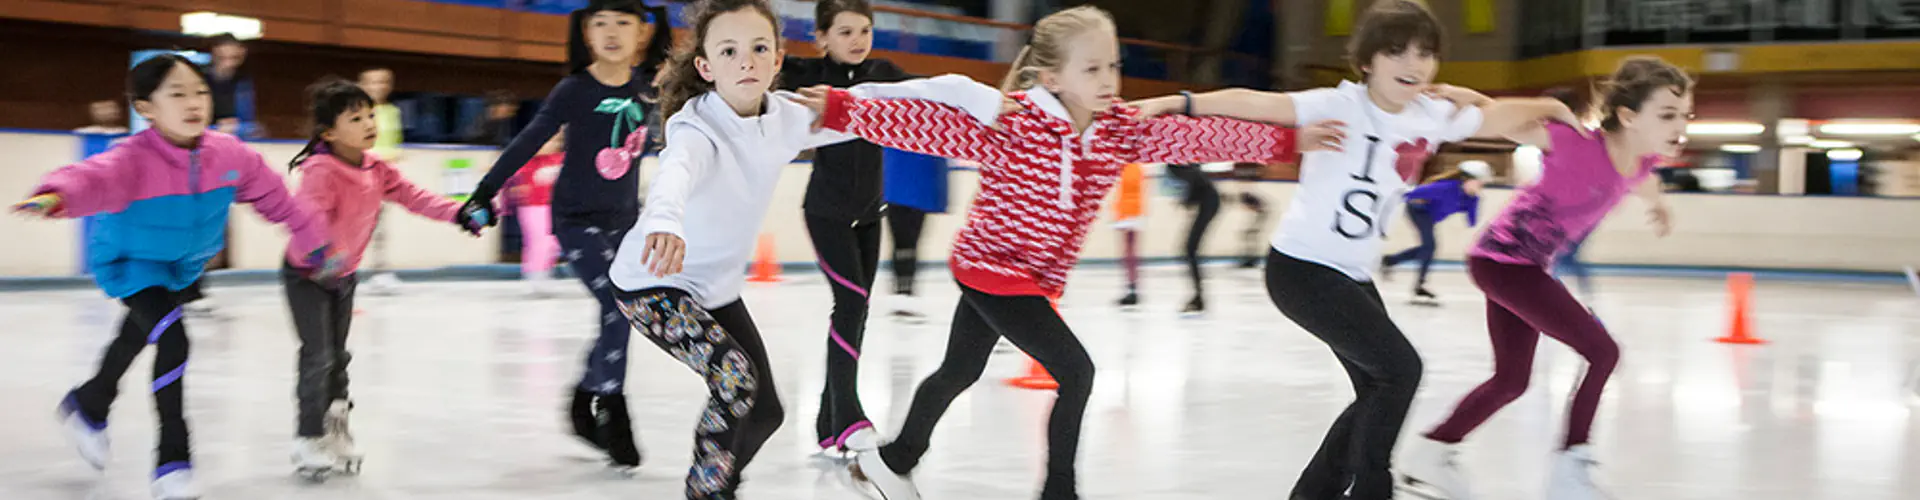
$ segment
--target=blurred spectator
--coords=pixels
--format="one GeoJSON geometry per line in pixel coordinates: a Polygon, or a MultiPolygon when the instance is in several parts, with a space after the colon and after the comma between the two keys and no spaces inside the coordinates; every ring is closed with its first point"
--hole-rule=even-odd
{"type": "Polygon", "coordinates": [[[516,133],[515,120],[518,114],[520,105],[516,95],[507,90],[494,90],[486,94],[486,117],[481,121],[475,122],[466,135],[466,142],[478,145],[490,145],[504,147],[512,140],[516,133]]]}
{"type": "Polygon", "coordinates": [[[262,137],[265,132],[258,124],[255,118],[253,81],[245,66],[248,50],[241,41],[229,34],[212,36],[212,60],[207,72],[211,79],[210,84],[212,93],[214,129],[243,137],[262,137]]]}
{"type": "Polygon", "coordinates": [[[89,108],[91,125],[73,130],[75,133],[103,135],[116,135],[127,134],[129,130],[125,123],[120,102],[113,100],[103,100],[90,103],[89,108]]]}
{"type": "Polygon", "coordinates": [[[393,163],[401,161],[403,156],[401,148],[404,137],[404,125],[402,113],[399,107],[390,102],[396,79],[392,70],[384,67],[373,67],[364,70],[359,74],[357,84],[375,102],[375,118],[378,130],[374,147],[369,150],[381,158],[393,163]]]}

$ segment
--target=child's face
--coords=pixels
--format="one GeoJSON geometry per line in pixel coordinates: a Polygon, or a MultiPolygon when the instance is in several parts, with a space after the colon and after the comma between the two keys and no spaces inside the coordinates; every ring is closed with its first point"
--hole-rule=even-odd
{"type": "Polygon", "coordinates": [[[349,109],[336,117],[331,128],[323,133],[321,137],[337,152],[353,152],[364,151],[373,147],[378,136],[378,127],[373,108],[369,106],[358,106],[349,109]]]}
{"type": "Polygon", "coordinates": [[[644,22],[640,16],[616,11],[599,11],[584,21],[584,41],[589,44],[596,61],[601,61],[630,64],[638,60],[638,55],[651,36],[654,26],[644,22]]]}
{"type": "Polygon", "coordinates": [[[364,71],[359,75],[358,86],[365,92],[377,103],[386,103],[393,89],[395,77],[391,70],[381,69],[364,71]]]}
{"type": "Polygon", "coordinates": [[[99,101],[90,104],[90,114],[93,124],[98,125],[117,125],[122,122],[121,109],[119,103],[115,101],[99,101]]]}
{"type": "Polygon", "coordinates": [[[209,116],[212,108],[209,85],[192,70],[183,64],[177,64],[167,74],[162,83],[151,95],[142,97],[134,103],[135,111],[148,121],[164,135],[179,144],[201,137],[209,125],[209,116]]]}
{"type": "Polygon", "coordinates": [[[1368,66],[1362,68],[1367,74],[1367,86],[1381,98],[1397,106],[1402,106],[1411,102],[1427,88],[1437,71],[1438,59],[1432,50],[1410,43],[1406,48],[1396,53],[1383,51],[1374,54],[1368,66]]]}
{"type": "Polygon", "coordinates": [[[1686,127],[1693,114],[1693,96],[1691,92],[1676,94],[1676,88],[1654,90],[1641,104],[1638,111],[1622,108],[1616,111],[1623,130],[1635,143],[1649,149],[1642,154],[1657,154],[1669,157],[1678,157],[1686,144],[1686,127]]]}
{"type": "Polygon", "coordinates": [[[769,89],[782,64],[783,57],[777,46],[777,36],[770,21],[756,9],[744,8],[716,16],[709,24],[703,47],[705,55],[698,58],[696,63],[702,78],[713,83],[722,96],[732,103],[750,102],[763,96],[769,89]]]}
{"type": "Polygon", "coordinates": [[[817,41],[830,58],[844,64],[859,64],[867,58],[871,51],[873,43],[873,24],[871,19],[864,15],[853,12],[841,12],[835,15],[831,25],[824,30],[815,32],[817,41]]]}
{"type": "Polygon", "coordinates": [[[1119,91],[1121,78],[1121,66],[1117,38],[1112,31],[1105,29],[1093,29],[1070,38],[1066,53],[1066,58],[1061,68],[1044,69],[1041,73],[1041,83],[1049,91],[1057,95],[1067,106],[1077,106],[1082,109],[1098,111],[1110,108],[1119,91]]]}

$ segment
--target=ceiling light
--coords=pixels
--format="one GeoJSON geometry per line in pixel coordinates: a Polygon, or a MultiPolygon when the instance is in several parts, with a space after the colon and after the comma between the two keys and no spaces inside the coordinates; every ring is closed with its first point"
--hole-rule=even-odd
{"type": "Polygon", "coordinates": [[[1845,141],[1831,140],[1824,140],[1816,140],[1809,143],[1810,147],[1823,149],[1844,148],[1852,147],[1853,143],[1845,141]]]}
{"type": "Polygon", "coordinates": [[[1836,122],[1819,125],[1819,130],[1821,134],[1864,136],[1891,135],[1909,135],[1920,133],[1920,123],[1902,122],[1836,122]]]}
{"type": "Polygon", "coordinates": [[[1833,149],[1826,152],[1826,156],[1831,160],[1838,161],[1852,161],[1861,159],[1864,154],[1862,150],[1858,149],[1833,149]]]}
{"type": "Polygon", "coordinates": [[[203,11],[183,14],[181,18],[181,31],[186,34],[197,36],[210,36],[224,34],[229,34],[239,40],[251,40],[260,38],[262,34],[262,24],[259,19],[203,11]]]}
{"type": "Polygon", "coordinates": [[[1807,145],[1815,141],[1812,136],[1801,135],[1785,137],[1781,142],[1784,145],[1807,145]]]}
{"type": "Polygon", "coordinates": [[[1763,149],[1758,145],[1750,144],[1726,144],[1719,147],[1721,151],[1729,153],[1757,153],[1763,149]]]}

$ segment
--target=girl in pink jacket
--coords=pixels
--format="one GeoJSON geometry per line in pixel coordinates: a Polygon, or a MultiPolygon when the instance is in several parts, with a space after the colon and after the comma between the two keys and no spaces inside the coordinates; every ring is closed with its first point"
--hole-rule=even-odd
{"type": "Polygon", "coordinates": [[[294,161],[300,178],[296,196],[316,213],[334,244],[335,258],[342,262],[340,278],[316,281],[297,257],[299,249],[290,247],[281,277],[300,342],[297,385],[298,403],[297,432],[292,455],[296,471],[309,480],[323,480],[334,471],[356,473],[360,459],[348,426],[347,365],[351,357],[345,349],[357,281],[355,273],[374,231],[383,202],[392,202],[430,219],[452,222],[460,204],[407,182],[399,171],[370,152],[378,135],[373,99],[356,85],[343,79],[331,78],[310,87],[314,136],[294,161]]]}
{"type": "Polygon", "coordinates": [[[286,190],[282,179],[253,151],[233,136],[208,130],[212,105],[207,79],[201,69],[181,56],[168,54],[143,61],[129,71],[128,93],[136,112],[154,124],[114,148],[48,174],[30,199],[12,206],[14,212],[49,218],[91,217],[95,226],[86,240],[89,270],[103,291],[129,308],[117,336],[107,345],[95,376],[68,393],[58,409],[64,426],[85,461],[102,470],[109,459],[108,409],[116,398],[120,378],[147,344],[156,345],[151,388],[160,425],[152,490],[156,500],[197,499],[183,399],[189,341],[182,318],[181,291],[199,279],[208,260],[225,247],[225,225],[231,204],[248,203],[266,219],[284,225],[292,234],[289,257],[324,278],[336,268],[325,259],[323,227],[286,190]]]}

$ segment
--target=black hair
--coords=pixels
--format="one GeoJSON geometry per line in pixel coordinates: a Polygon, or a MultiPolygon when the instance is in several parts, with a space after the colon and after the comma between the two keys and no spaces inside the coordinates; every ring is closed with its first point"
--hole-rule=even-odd
{"type": "Polygon", "coordinates": [[[866,0],[820,0],[816,3],[815,14],[815,31],[826,32],[831,28],[838,14],[843,13],[853,13],[866,17],[869,21],[873,20],[874,15],[872,7],[866,0]]]}
{"type": "Polygon", "coordinates": [[[167,76],[176,65],[184,65],[189,69],[205,84],[210,85],[211,80],[204,69],[181,55],[173,53],[167,53],[152,57],[134,66],[129,72],[127,83],[127,96],[129,101],[151,101],[153,93],[157,91],[167,76]]]}
{"type": "Polygon", "coordinates": [[[585,70],[594,61],[592,49],[585,39],[584,24],[593,14],[603,11],[611,11],[635,15],[653,26],[653,33],[641,55],[639,66],[648,74],[654,74],[666,60],[672,44],[671,26],[667,18],[667,9],[663,6],[650,6],[639,0],[593,0],[587,7],[571,12],[569,19],[565,75],[572,75],[585,70]]]}
{"type": "Polygon", "coordinates": [[[307,91],[309,97],[311,124],[311,136],[309,142],[289,163],[289,170],[296,168],[307,159],[315,154],[324,154],[322,134],[332,128],[340,115],[359,109],[371,108],[375,105],[372,98],[356,84],[341,77],[329,75],[309,87],[307,91]]]}

